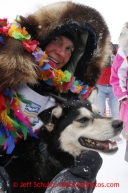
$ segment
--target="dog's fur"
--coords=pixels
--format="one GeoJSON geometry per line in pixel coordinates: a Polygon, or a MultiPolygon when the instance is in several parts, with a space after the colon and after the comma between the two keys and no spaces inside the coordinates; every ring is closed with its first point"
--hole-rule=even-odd
{"type": "MultiPolygon", "coordinates": [[[[4,156],[1,159],[2,166],[4,166],[8,173],[12,182],[18,182],[18,188],[13,187],[13,193],[17,193],[25,191],[28,192],[44,192],[45,188],[38,188],[34,186],[34,181],[40,183],[40,182],[45,183],[50,182],[55,175],[59,173],[63,169],[72,166],[77,156],[79,156],[83,150],[89,150],[100,151],[106,153],[113,152],[118,149],[115,142],[107,141],[111,138],[115,136],[121,132],[122,128],[122,121],[110,118],[101,117],[94,109],[89,101],[85,100],[86,101],[73,101],[65,102],[64,104],[53,107],[42,112],[39,116],[43,121],[45,125],[39,132],[39,138],[37,139],[29,137],[26,141],[21,141],[17,144],[15,149],[12,154],[8,156],[4,156]],[[23,182],[32,182],[32,185],[26,185],[26,187],[23,187],[23,182]]],[[[92,99],[94,97],[89,97],[92,99]]]]}

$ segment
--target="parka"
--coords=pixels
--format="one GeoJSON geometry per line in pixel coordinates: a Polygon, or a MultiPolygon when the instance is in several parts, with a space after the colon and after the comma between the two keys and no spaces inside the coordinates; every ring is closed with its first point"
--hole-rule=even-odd
{"type": "MultiPolygon", "coordinates": [[[[44,80],[40,79],[38,72],[39,68],[39,64],[35,59],[33,51],[33,46],[30,50],[31,44],[38,45],[38,48],[43,52],[47,44],[54,38],[60,35],[67,30],[76,30],[78,35],[77,45],[68,63],[65,65],[63,70],[67,70],[74,76],[71,81],[84,86],[85,90],[89,87],[93,88],[101,72],[101,68],[107,63],[107,56],[110,51],[110,35],[108,27],[102,15],[95,9],[85,5],[69,1],[54,3],[40,8],[36,11],[25,16],[21,16],[17,17],[14,24],[10,25],[6,25],[6,20],[0,20],[2,26],[0,30],[1,37],[0,52],[0,84],[1,98],[3,101],[0,113],[2,114],[5,107],[7,114],[11,121],[14,118],[17,124],[17,119],[21,118],[19,113],[15,112],[18,108],[26,116],[28,116],[30,121],[35,125],[36,129],[39,129],[43,124],[37,117],[41,111],[55,105],[55,101],[51,99],[51,96],[55,98],[59,93],[59,98],[61,92],[56,91],[56,87],[54,90],[54,85],[50,85],[44,80]],[[19,99],[21,104],[15,103],[19,99]],[[10,105],[12,106],[10,112],[10,105]],[[18,105],[17,107],[13,103],[18,105]],[[15,114],[15,117],[12,115],[15,114]]],[[[6,119],[2,119],[2,132],[5,136],[3,141],[10,137],[11,141],[12,149],[14,148],[14,138],[11,133],[7,134],[6,129],[7,122],[6,119]]],[[[70,90],[63,93],[67,96],[65,97],[67,100],[78,99],[78,94],[70,90]]],[[[17,132],[20,133],[15,125],[16,132],[15,134],[18,138],[17,132]]],[[[22,122],[28,118],[23,116],[22,122]]],[[[13,127],[9,121],[10,127],[13,127]]],[[[26,124],[30,126],[30,123],[26,124]]]]}
{"type": "MultiPolygon", "coordinates": [[[[70,60],[64,68],[70,71],[77,79],[81,81],[85,84],[93,87],[95,84],[100,74],[101,68],[106,62],[107,58],[105,57],[110,51],[110,47],[109,36],[110,38],[109,30],[105,21],[101,14],[93,8],[79,4],[68,1],[66,2],[60,2],[49,5],[41,8],[34,13],[29,15],[26,17],[21,17],[21,26],[25,26],[29,33],[32,34],[32,37],[37,39],[40,43],[40,47],[44,50],[45,45],[49,42],[55,37],[61,35],[64,31],[69,30],[77,30],[78,38],[77,45],[73,54],[70,60]]],[[[35,86],[36,92],[39,92],[39,90],[42,90],[47,87],[48,92],[52,92],[49,87],[41,83],[42,88],[40,89],[35,86]]]]}
{"type": "MultiPolygon", "coordinates": [[[[105,20],[99,12],[93,8],[82,4],[69,1],[64,1],[51,4],[40,8],[36,11],[34,13],[28,14],[26,16],[19,16],[20,19],[18,21],[22,27],[26,28],[31,36],[31,38],[40,42],[39,46],[43,49],[45,45],[58,35],[59,35],[64,31],[68,29],[73,29],[78,31],[78,42],[76,48],[72,57],[66,67],[77,79],[82,81],[86,84],[90,86],[94,86],[100,74],[101,69],[106,63],[107,58],[106,57],[110,51],[110,35],[108,27],[105,20]]],[[[0,48],[0,69],[1,73],[0,80],[0,89],[7,87],[13,87],[20,83],[27,83],[33,86],[38,85],[37,66],[32,55],[26,51],[22,45],[22,42],[16,40],[15,38],[5,37],[5,42],[0,48]]],[[[34,88],[39,93],[39,86],[38,89],[34,88]]]]}

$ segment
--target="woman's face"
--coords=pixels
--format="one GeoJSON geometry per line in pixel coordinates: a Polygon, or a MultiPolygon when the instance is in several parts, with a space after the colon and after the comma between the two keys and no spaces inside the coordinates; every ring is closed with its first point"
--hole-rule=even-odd
{"type": "Polygon", "coordinates": [[[74,46],[72,41],[66,37],[64,36],[58,36],[56,37],[48,44],[47,45],[45,48],[45,50],[49,58],[49,60],[50,60],[56,64],[56,68],[59,69],[61,69],[69,60],[73,51],[74,51],[74,46]]]}

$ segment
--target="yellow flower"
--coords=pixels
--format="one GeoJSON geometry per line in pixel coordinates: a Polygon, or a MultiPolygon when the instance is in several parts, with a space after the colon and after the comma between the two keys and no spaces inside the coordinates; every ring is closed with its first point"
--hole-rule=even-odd
{"type": "Polygon", "coordinates": [[[61,82],[65,77],[65,75],[62,70],[55,70],[55,81],[57,82],[61,82]]]}
{"type": "Polygon", "coordinates": [[[49,62],[49,60],[45,58],[48,58],[48,56],[44,50],[42,57],[42,58],[38,63],[40,67],[44,65],[45,62],[49,62]]]}
{"type": "Polygon", "coordinates": [[[83,88],[83,85],[78,85],[80,86],[76,86],[76,93],[79,94],[83,88]]]}
{"type": "Polygon", "coordinates": [[[8,32],[8,33],[10,37],[14,37],[12,35],[14,31],[19,31],[18,26],[17,27],[14,23],[13,26],[12,24],[8,32]]]}
{"type": "Polygon", "coordinates": [[[29,34],[28,33],[25,27],[24,26],[22,30],[20,27],[20,30],[21,34],[25,36],[29,34]]]}
{"type": "Polygon", "coordinates": [[[25,27],[21,28],[18,28],[20,27],[15,24],[12,24],[8,32],[9,36],[12,37],[13,37],[13,32],[18,32],[22,34],[24,36],[28,35],[28,33],[25,27]]]}

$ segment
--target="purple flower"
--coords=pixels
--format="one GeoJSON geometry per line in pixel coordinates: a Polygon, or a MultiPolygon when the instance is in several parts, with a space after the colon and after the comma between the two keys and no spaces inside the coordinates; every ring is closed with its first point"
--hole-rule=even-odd
{"type": "Polygon", "coordinates": [[[70,88],[69,88],[71,92],[75,93],[76,91],[76,86],[74,85],[75,79],[73,78],[70,85],[70,88]]]}
{"type": "Polygon", "coordinates": [[[36,62],[37,62],[41,60],[42,59],[43,51],[41,50],[33,52],[32,51],[32,56],[33,54],[36,62]]]}

